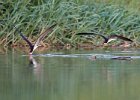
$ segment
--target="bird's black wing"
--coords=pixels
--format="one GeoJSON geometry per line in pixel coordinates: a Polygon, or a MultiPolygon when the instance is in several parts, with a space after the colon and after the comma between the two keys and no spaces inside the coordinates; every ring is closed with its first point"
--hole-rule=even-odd
{"type": "Polygon", "coordinates": [[[134,41],[130,39],[119,35],[110,35],[110,38],[117,37],[119,39],[123,39],[121,40],[128,41],[132,42],[134,41]]]}
{"type": "Polygon", "coordinates": [[[16,29],[22,38],[26,41],[30,48],[30,51],[32,51],[34,46],[32,44],[21,32],[16,29]]]}
{"type": "Polygon", "coordinates": [[[101,34],[93,33],[78,33],[75,35],[96,35],[100,36],[104,39],[104,43],[107,43],[108,42],[108,38],[101,34]]]}
{"type": "Polygon", "coordinates": [[[53,28],[57,25],[55,24],[53,25],[46,30],[45,32],[40,35],[35,43],[34,48],[32,52],[37,48],[41,41],[45,38],[48,33],[53,31],[53,28]]]}

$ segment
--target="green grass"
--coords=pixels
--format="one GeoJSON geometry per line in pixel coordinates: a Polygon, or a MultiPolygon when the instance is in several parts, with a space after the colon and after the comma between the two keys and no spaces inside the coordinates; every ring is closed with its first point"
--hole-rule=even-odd
{"type": "MultiPolygon", "coordinates": [[[[20,42],[21,38],[17,32],[15,32],[14,26],[15,26],[20,30],[28,37],[34,40],[43,31],[48,27],[54,23],[58,24],[53,33],[49,34],[47,38],[46,37],[46,42],[53,44],[54,44],[58,43],[63,45],[68,44],[70,44],[74,46],[78,43],[81,43],[88,40],[87,39],[83,37],[83,38],[76,36],[75,34],[79,32],[90,32],[93,30],[97,32],[102,32],[105,34],[121,34],[131,38],[137,41],[139,40],[140,36],[140,14],[139,12],[140,8],[138,4],[139,4],[139,0],[105,0],[103,1],[99,0],[95,0],[94,2],[91,0],[85,0],[87,1],[79,0],[60,0],[62,1],[56,0],[49,0],[45,2],[43,1],[45,0],[34,0],[34,3],[29,0],[8,0],[4,2],[0,2],[1,3],[0,8],[0,43],[4,46],[20,42]]],[[[93,39],[89,40],[88,41],[93,43],[93,39]]]]}

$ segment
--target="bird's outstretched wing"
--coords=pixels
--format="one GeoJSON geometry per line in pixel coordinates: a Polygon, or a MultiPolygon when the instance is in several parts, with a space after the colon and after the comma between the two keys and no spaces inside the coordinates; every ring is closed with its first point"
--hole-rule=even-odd
{"type": "Polygon", "coordinates": [[[45,32],[40,35],[34,45],[34,47],[32,51],[30,52],[33,52],[39,45],[41,41],[45,38],[48,33],[53,31],[53,28],[57,25],[55,24],[53,25],[46,30],[45,32]]]}
{"type": "Polygon", "coordinates": [[[17,30],[18,32],[22,38],[26,41],[30,48],[30,53],[32,51],[34,47],[30,41],[18,30],[16,28],[16,32],[17,30]]]}
{"type": "Polygon", "coordinates": [[[130,39],[119,35],[110,35],[109,38],[115,38],[115,37],[119,39],[121,39],[125,41],[133,42],[134,41],[130,39]]]}
{"type": "Polygon", "coordinates": [[[104,43],[107,43],[108,42],[108,38],[101,34],[93,33],[78,33],[75,35],[96,35],[100,36],[104,39],[104,43]]]}

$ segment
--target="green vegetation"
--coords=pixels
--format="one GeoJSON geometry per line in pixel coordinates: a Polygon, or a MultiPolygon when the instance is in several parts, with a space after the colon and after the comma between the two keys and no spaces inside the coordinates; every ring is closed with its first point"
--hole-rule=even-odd
{"type": "MultiPolygon", "coordinates": [[[[19,43],[22,39],[21,38],[17,32],[15,32],[14,26],[15,26],[20,30],[29,38],[33,41],[38,37],[40,33],[44,31],[46,28],[55,23],[59,24],[57,26],[51,34],[50,33],[46,39],[46,41],[50,44],[62,44],[60,45],[70,44],[74,46],[78,43],[83,43],[81,42],[87,41],[87,39],[83,37],[82,38],[75,35],[78,32],[87,32],[96,31],[97,33],[102,32],[105,34],[121,34],[131,38],[137,41],[140,37],[140,13],[139,0],[102,0],[104,1],[99,0],[95,0],[94,2],[91,0],[36,0],[32,1],[30,0],[8,0],[4,1],[0,1],[0,10],[0,44],[4,46],[8,46],[7,45],[19,43]]],[[[98,41],[96,41],[92,39],[88,41],[93,43],[98,41]]]]}

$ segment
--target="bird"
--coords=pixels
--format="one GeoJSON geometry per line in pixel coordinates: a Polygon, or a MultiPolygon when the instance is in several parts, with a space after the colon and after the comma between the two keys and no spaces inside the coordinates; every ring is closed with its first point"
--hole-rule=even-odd
{"type": "Polygon", "coordinates": [[[97,35],[103,38],[104,39],[103,44],[107,44],[112,41],[117,39],[117,38],[125,41],[132,42],[134,41],[126,37],[119,35],[113,34],[108,36],[108,37],[101,34],[93,33],[89,33],[83,32],[85,33],[78,33],[75,35],[97,35]]]}
{"type": "Polygon", "coordinates": [[[48,33],[53,31],[53,28],[57,25],[55,24],[50,27],[46,29],[46,31],[41,34],[37,39],[34,45],[23,35],[23,33],[18,30],[17,30],[20,35],[23,39],[24,40],[26,41],[30,48],[29,54],[32,55],[34,51],[38,48],[41,41],[45,38],[48,33]]]}

